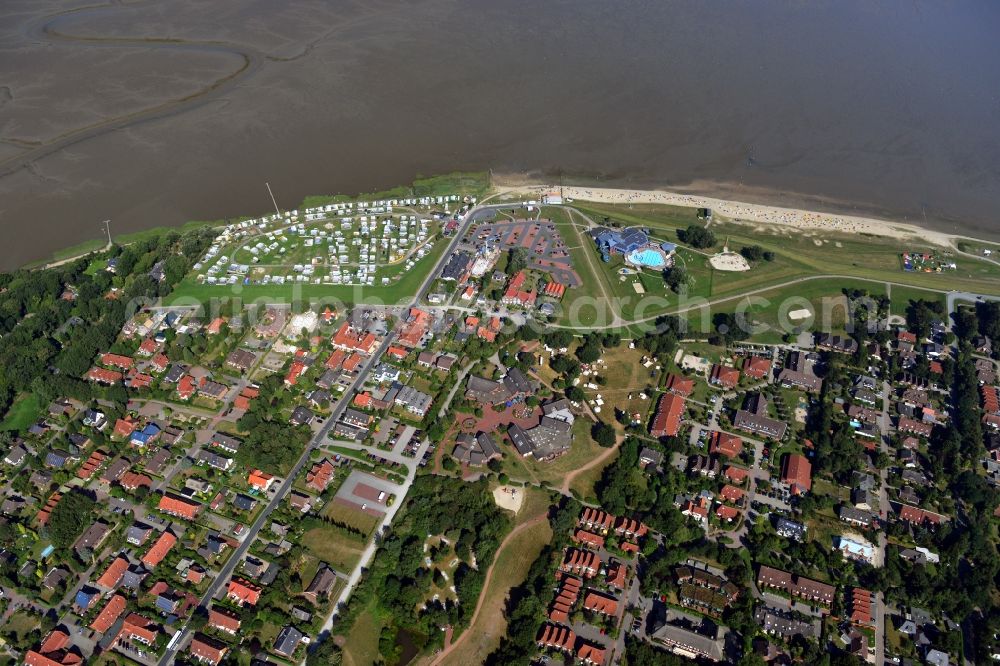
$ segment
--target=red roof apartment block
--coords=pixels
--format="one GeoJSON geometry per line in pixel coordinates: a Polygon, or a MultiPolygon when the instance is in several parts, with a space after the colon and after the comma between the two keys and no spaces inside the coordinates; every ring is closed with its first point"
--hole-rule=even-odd
{"type": "Polygon", "coordinates": [[[801,494],[807,492],[811,489],[811,465],[807,459],[800,454],[787,454],[783,463],[782,468],[781,481],[789,485],[793,494],[801,494]]]}
{"type": "Polygon", "coordinates": [[[125,610],[127,606],[126,598],[120,594],[114,594],[108,601],[104,607],[89,626],[94,631],[102,634],[107,632],[110,629],[125,610]]]}
{"type": "Polygon", "coordinates": [[[142,563],[149,569],[156,567],[165,557],[176,543],[178,538],[169,532],[163,532],[142,558],[142,563]]]}
{"type": "Polygon", "coordinates": [[[655,437],[671,437],[677,435],[685,407],[685,401],[683,397],[671,393],[667,393],[662,395],[659,401],[657,411],[649,432],[655,437]]]}
{"type": "Polygon", "coordinates": [[[120,555],[114,559],[101,576],[97,579],[96,583],[104,588],[113,589],[117,587],[121,581],[129,565],[128,559],[120,555]]]}
{"type": "Polygon", "coordinates": [[[365,354],[371,354],[374,350],[377,344],[377,339],[375,335],[369,332],[356,330],[345,321],[332,338],[332,342],[335,347],[355,352],[359,352],[365,354]]]}
{"type": "Polygon", "coordinates": [[[193,520],[197,515],[201,508],[200,504],[195,502],[191,502],[185,499],[168,495],[164,495],[160,500],[158,505],[158,509],[163,512],[173,516],[189,520],[193,520]]]}

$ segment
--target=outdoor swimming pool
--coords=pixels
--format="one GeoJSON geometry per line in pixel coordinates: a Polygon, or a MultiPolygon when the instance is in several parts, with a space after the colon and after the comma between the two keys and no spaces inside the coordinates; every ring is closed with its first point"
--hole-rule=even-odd
{"type": "Polygon", "coordinates": [[[665,253],[657,247],[646,247],[633,251],[626,256],[627,263],[637,266],[656,269],[663,269],[667,264],[667,258],[665,253]]]}

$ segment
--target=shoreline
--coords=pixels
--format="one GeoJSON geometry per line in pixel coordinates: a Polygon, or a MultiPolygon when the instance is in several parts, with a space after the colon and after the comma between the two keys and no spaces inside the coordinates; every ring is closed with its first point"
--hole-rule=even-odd
{"type": "Polygon", "coordinates": [[[747,224],[766,224],[802,232],[822,231],[852,234],[866,234],[902,240],[917,240],[956,250],[958,240],[965,240],[989,244],[994,242],[968,236],[937,231],[913,224],[883,219],[743,202],[659,189],[629,189],[547,184],[541,181],[529,179],[520,180],[515,176],[494,176],[494,188],[499,195],[517,194],[540,198],[547,193],[562,192],[564,202],[568,199],[609,204],[648,204],[711,209],[714,216],[736,223],[747,224]]]}

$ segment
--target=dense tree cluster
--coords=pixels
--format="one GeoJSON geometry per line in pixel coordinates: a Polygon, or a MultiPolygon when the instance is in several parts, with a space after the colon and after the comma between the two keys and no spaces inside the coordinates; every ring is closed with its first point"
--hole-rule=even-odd
{"type": "Polygon", "coordinates": [[[56,548],[68,548],[73,544],[87,526],[93,522],[93,514],[96,503],[92,498],[82,492],[69,492],[64,494],[62,498],[51,512],[46,528],[49,537],[56,548]]]}
{"type": "Polygon", "coordinates": [[[739,253],[751,263],[758,263],[762,261],[774,261],[775,255],[773,251],[766,250],[759,245],[743,246],[739,253]]]}
{"type": "Polygon", "coordinates": [[[469,483],[458,479],[435,476],[420,476],[415,480],[390,534],[384,538],[366,577],[353,595],[346,611],[339,615],[335,629],[346,630],[361,609],[373,604],[375,612],[387,622],[379,650],[391,662],[398,631],[405,630],[412,636],[438,642],[442,641],[440,627],[448,625],[461,629],[469,621],[482,587],[484,576],[502,539],[511,527],[509,518],[495,505],[485,480],[469,483]],[[464,561],[454,572],[453,581],[459,602],[429,603],[422,607],[434,580],[436,567],[426,565],[425,558],[438,556],[445,552],[438,549],[424,550],[428,535],[443,535],[454,547],[455,556],[464,561]],[[475,558],[476,568],[469,564],[475,558]]]}
{"type": "Polygon", "coordinates": [[[696,224],[692,224],[685,229],[677,231],[678,240],[695,248],[702,249],[713,247],[716,243],[716,238],[713,232],[706,228],[696,224]]]}
{"type": "Polygon", "coordinates": [[[0,368],[0,413],[5,412],[20,391],[36,390],[45,400],[57,394],[86,400],[96,396],[122,403],[127,397],[122,387],[104,389],[90,385],[78,378],[89,368],[97,352],[109,349],[126,321],[128,304],[137,300],[152,300],[166,295],[208,245],[215,233],[205,228],[182,235],[172,232],[96,255],[97,260],[113,257],[117,260],[117,277],[103,270],[87,271],[93,256],[45,270],[21,270],[0,276],[0,368]],[[167,278],[162,282],[154,281],[147,273],[161,261],[167,278]],[[69,287],[75,289],[75,299],[60,298],[69,287]],[[113,298],[107,297],[113,287],[117,288],[113,298]]]}

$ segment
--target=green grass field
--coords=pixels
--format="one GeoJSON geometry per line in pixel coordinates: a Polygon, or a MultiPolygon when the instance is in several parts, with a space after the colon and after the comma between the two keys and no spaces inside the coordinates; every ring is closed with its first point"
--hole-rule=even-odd
{"type": "Polygon", "coordinates": [[[379,523],[380,519],[345,504],[339,501],[330,501],[323,508],[320,515],[323,517],[341,524],[350,526],[370,536],[379,523]]]}
{"type": "Polygon", "coordinates": [[[22,430],[28,427],[40,417],[43,409],[39,396],[33,393],[23,395],[15,402],[6,415],[2,422],[0,422],[0,431],[15,431],[22,430]]]}
{"type": "Polygon", "coordinates": [[[315,528],[304,533],[301,539],[301,544],[318,559],[327,563],[339,571],[349,573],[355,568],[366,545],[365,540],[332,527],[326,528],[315,528]]]}
{"type": "MultiPolygon", "coordinates": [[[[745,245],[757,245],[776,253],[775,261],[764,264],[747,273],[731,273],[723,277],[717,270],[713,281],[712,297],[724,296],[726,291],[732,291],[729,282],[738,283],[735,289],[745,289],[786,280],[801,275],[839,275],[897,282],[918,287],[946,290],[955,289],[1000,295],[1000,265],[991,262],[958,255],[917,240],[913,242],[869,235],[832,232],[794,232],[775,225],[754,225],[714,221],[711,227],[718,241],[715,252],[727,241],[731,250],[737,251],[745,245]],[[918,273],[902,271],[900,254],[904,251],[932,251],[956,261],[958,270],[939,273],[918,273]]],[[[676,230],[695,222],[693,209],[679,209],[688,213],[685,217],[674,207],[639,205],[629,208],[587,203],[576,206],[582,211],[602,220],[606,216],[628,225],[648,227],[655,236],[661,230],[669,241],[671,234],[676,240],[676,230]]]]}

